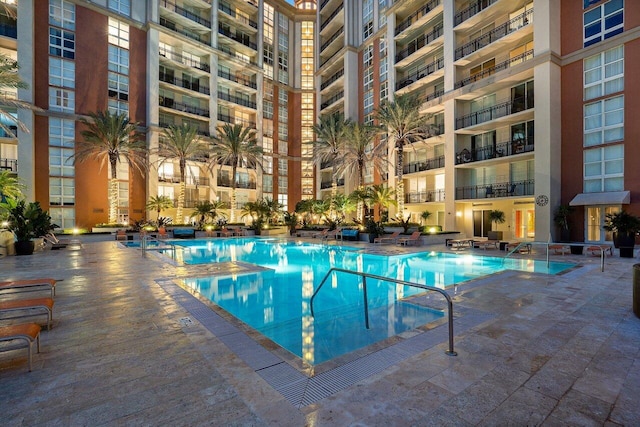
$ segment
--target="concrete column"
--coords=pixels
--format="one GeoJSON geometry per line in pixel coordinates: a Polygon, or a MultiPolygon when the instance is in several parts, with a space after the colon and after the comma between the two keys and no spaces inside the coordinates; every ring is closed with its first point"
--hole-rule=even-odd
{"type": "Polygon", "coordinates": [[[455,130],[456,100],[450,99],[444,103],[444,115],[445,119],[444,124],[444,130],[445,172],[445,216],[444,231],[450,231],[459,230],[464,224],[457,224],[455,194],[456,180],[455,161],[456,157],[455,142],[455,130]]]}

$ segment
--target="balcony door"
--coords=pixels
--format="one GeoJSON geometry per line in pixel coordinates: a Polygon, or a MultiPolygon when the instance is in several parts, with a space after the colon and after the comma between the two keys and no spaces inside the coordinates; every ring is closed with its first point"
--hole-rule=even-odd
{"type": "Polygon", "coordinates": [[[489,218],[489,214],[490,210],[474,210],[473,213],[473,237],[488,237],[488,233],[491,229],[492,224],[489,218]]]}

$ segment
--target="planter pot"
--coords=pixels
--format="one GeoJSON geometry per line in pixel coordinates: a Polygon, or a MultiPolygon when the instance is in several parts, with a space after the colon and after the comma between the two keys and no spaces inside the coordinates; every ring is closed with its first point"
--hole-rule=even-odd
{"type": "Polygon", "coordinates": [[[584,246],[580,245],[572,245],[571,244],[570,249],[571,254],[576,255],[581,255],[583,254],[584,246]]]}
{"type": "Polygon", "coordinates": [[[619,249],[620,257],[627,258],[633,258],[634,254],[634,247],[628,247],[620,246],[619,249]]]}
{"type": "Polygon", "coordinates": [[[635,247],[635,233],[623,234],[614,233],[613,238],[614,248],[629,247],[635,247]]]}
{"type": "Polygon", "coordinates": [[[503,238],[503,232],[501,231],[489,231],[487,235],[488,239],[491,240],[502,240],[503,238]]]}
{"type": "Polygon", "coordinates": [[[33,254],[35,247],[35,243],[32,241],[17,241],[19,242],[15,242],[14,246],[16,254],[17,255],[29,255],[33,254]]]}

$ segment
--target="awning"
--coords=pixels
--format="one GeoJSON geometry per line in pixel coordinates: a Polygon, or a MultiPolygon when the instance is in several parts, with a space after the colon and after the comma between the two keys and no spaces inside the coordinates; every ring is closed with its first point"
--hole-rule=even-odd
{"type": "Polygon", "coordinates": [[[630,191],[621,191],[619,192],[611,192],[589,193],[581,193],[577,195],[570,201],[569,205],[572,206],[605,205],[613,205],[630,204],[630,191]]]}

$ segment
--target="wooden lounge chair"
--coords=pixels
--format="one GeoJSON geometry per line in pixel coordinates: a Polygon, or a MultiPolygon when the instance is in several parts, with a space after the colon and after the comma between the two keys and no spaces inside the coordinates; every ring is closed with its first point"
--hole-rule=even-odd
{"type": "Polygon", "coordinates": [[[398,239],[397,242],[400,245],[406,246],[412,244],[420,245],[421,243],[421,232],[419,231],[414,231],[409,237],[401,238],[398,239]]]}
{"type": "MultiPolygon", "coordinates": [[[[19,341],[25,341],[28,352],[28,367],[29,373],[32,369],[32,348],[35,341],[38,354],[40,351],[40,335],[41,327],[34,323],[27,323],[0,327],[0,342],[19,341]]],[[[0,346],[0,351],[7,351],[25,347],[23,346],[4,346],[0,346]]]]}
{"type": "Polygon", "coordinates": [[[329,231],[328,229],[325,229],[320,232],[312,234],[311,238],[316,238],[318,237],[323,238],[327,235],[329,231]]]}
{"type": "Polygon", "coordinates": [[[488,248],[493,248],[497,249],[498,248],[499,240],[474,240],[472,244],[474,247],[476,246],[485,250],[488,248]]]}
{"type": "Polygon", "coordinates": [[[0,301],[0,314],[16,312],[28,312],[28,313],[7,318],[17,318],[38,315],[44,310],[47,314],[47,329],[50,330],[52,325],[53,317],[53,310],[54,300],[51,298],[37,298],[35,299],[0,301]]]}
{"type": "Polygon", "coordinates": [[[382,244],[386,242],[395,243],[397,243],[398,240],[400,235],[400,231],[396,231],[391,234],[391,235],[387,236],[383,236],[374,238],[374,244],[382,244]]]}
{"type": "Polygon", "coordinates": [[[333,229],[335,230],[328,231],[322,236],[321,237],[322,240],[337,239],[338,239],[338,236],[341,230],[339,229],[333,229]]]}
{"type": "Polygon", "coordinates": [[[55,297],[55,287],[57,280],[50,278],[41,278],[39,279],[30,279],[0,282],[0,291],[9,290],[5,293],[10,293],[17,292],[22,290],[27,291],[35,291],[43,289],[48,289],[51,293],[51,298],[55,297]]]}
{"type": "Polygon", "coordinates": [[[116,241],[120,241],[120,240],[124,241],[128,240],[128,236],[127,235],[126,230],[122,229],[116,231],[115,238],[116,241]]]}

